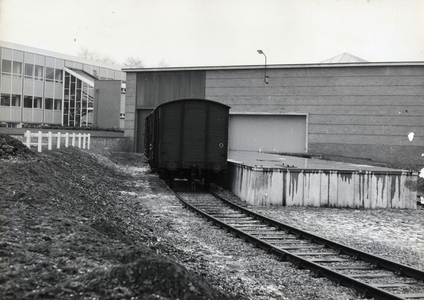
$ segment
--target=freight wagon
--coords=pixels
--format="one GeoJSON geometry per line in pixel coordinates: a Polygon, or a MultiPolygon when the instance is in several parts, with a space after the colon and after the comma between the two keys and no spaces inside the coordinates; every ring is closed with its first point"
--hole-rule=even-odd
{"type": "Polygon", "coordinates": [[[186,178],[193,182],[196,179],[204,180],[206,186],[220,173],[227,169],[229,112],[230,107],[218,102],[202,99],[182,99],[164,103],[158,106],[145,120],[145,154],[152,169],[158,173],[161,178],[169,180],[171,185],[174,178],[186,178]]]}

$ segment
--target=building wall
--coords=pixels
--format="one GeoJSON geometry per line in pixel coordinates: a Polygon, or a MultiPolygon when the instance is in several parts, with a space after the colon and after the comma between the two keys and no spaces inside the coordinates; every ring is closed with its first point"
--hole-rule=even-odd
{"type": "MultiPolygon", "coordinates": [[[[101,80],[114,80],[125,81],[125,73],[121,71],[119,67],[109,66],[103,63],[88,60],[81,58],[5,42],[0,41],[0,91],[2,98],[0,109],[0,121],[3,126],[15,126],[48,124],[59,125],[63,123],[63,92],[64,88],[63,79],[64,67],[81,70],[101,80]]],[[[121,93],[116,100],[118,104],[117,112],[119,120],[121,93]]],[[[116,89],[120,93],[121,85],[116,89]]]]}
{"type": "Polygon", "coordinates": [[[231,112],[282,113],[305,113],[309,115],[308,126],[309,152],[369,158],[373,160],[404,164],[418,164],[423,162],[421,155],[424,151],[424,66],[374,66],[366,67],[357,67],[331,67],[268,69],[269,84],[265,84],[263,70],[226,70],[208,71],[206,78],[206,98],[222,102],[232,107],[231,112]],[[410,131],[422,136],[410,142],[407,136],[410,131]]]}
{"type": "MultiPolygon", "coordinates": [[[[184,73],[186,77],[175,77],[171,71],[161,71],[157,70],[127,73],[127,101],[133,102],[126,107],[127,120],[125,130],[128,136],[132,135],[137,145],[137,130],[141,135],[144,125],[138,126],[136,122],[144,122],[142,113],[137,119],[136,110],[151,109],[162,103],[180,96],[192,97],[192,81],[205,77],[204,98],[221,102],[231,107],[231,113],[274,114],[308,114],[307,133],[308,152],[316,154],[330,154],[365,158],[397,164],[424,164],[424,159],[421,155],[424,151],[424,65],[414,64],[391,63],[393,64],[323,65],[271,66],[267,67],[268,85],[264,81],[264,69],[256,67],[207,68],[203,71],[187,69],[184,73]],[[411,131],[417,135],[413,141],[408,141],[408,135],[411,131]],[[169,92],[175,90],[178,86],[178,93],[169,92]]],[[[198,93],[201,97],[202,85],[196,85],[198,93]]]]}
{"type": "Polygon", "coordinates": [[[101,128],[119,128],[120,124],[120,117],[121,95],[121,80],[110,80],[104,81],[100,80],[95,82],[94,112],[94,126],[101,128]]]}
{"type": "Polygon", "coordinates": [[[126,78],[126,88],[125,111],[125,117],[124,136],[129,138],[130,142],[132,145],[132,151],[136,153],[136,148],[135,146],[137,142],[135,138],[135,128],[137,123],[135,118],[136,110],[136,92],[137,86],[136,81],[137,77],[137,73],[127,73],[126,78]]]}

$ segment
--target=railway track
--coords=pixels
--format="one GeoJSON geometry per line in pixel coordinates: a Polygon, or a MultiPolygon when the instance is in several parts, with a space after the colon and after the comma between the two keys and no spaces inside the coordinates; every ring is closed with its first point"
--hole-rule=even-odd
{"type": "Polygon", "coordinates": [[[207,192],[199,190],[180,189],[176,188],[171,190],[185,207],[196,212],[219,227],[250,243],[272,254],[276,255],[279,259],[291,262],[295,267],[309,269],[317,276],[323,276],[340,284],[356,290],[368,297],[379,299],[424,299],[424,272],[344,245],[334,242],[260,215],[226,199],[213,192],[207,192]]]}

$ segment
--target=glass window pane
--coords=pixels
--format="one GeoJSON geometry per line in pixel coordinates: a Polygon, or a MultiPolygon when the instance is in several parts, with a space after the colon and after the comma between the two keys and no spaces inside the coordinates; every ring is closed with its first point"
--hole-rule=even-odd
{"type": "Polygon", "coordinates": [[[34,74],[34,65],[32,64],[25,63],[25,78],[33,78],[34,74]]]}
{"type": "Polygon", "coordinates": [[[24,107],[27,108],[32,108],[32,101],[33,99],[32,98],[34,97],[30,96],[24,96],[24,107]]]}
{"type": "Polygon", "coordinates": [[[55,110],[61,110],[62,108],[62,100],[60,99],[56,99],[54,100],[55,104],[55,110]]]}
{"type": "Polygon", "coordinates": [[[35,79],[38,80],[43,80],[43,76],[44,74],[43,70],[43,66],[37,65],[35,65],[35,79]]]}
{"type": "Polygon", "coordinates": [[[45,109],[52,110],[53,108],[53,99],[51,98],[46,98],[45,101],[45,109]]]}
{"type": "Polygon", "coordinates": [[[59,69],[56,69],[55,72],[55,81],[58,83],[62,83],[63,81],[63,70],[59,69]]]}
{"type": "Polygon", "coordinates": [[[3,94],[2,92],[1,96],[1,100],[0,105],[3,106],[10,106],[10,94],[3,94]]]}
{"type": "Polygon", "coordinates": [[[35,97],[34,100],[34,108],[42,108],[42,98],[40,97],[35,97]]]}
{"type": "Polygon", "coordinates": [[[67,73],[66,72],[65,79],[65,88],[69,88],[70,84],[70,75],[67,73]]]}
{"type": "Polygon", "coordinates": [[[20,107],[21,103],[21,95],[17,95],[15,94],[13,95],[12,96],[12,101],[11,105],[16,107],[20,107]]]}
{"type": "Polygon", "coordinates": [[[7,60],[3,59],[2,62],[2,74],[6,75],[10,75],[11,74],[12,66],[12,62],[9,60],[7,60]]]}
{"type": "Polygon", "coordinates": [[[48,67],[46,67],[46,81],[53,82],[54,80],[54,68],[48,67]]]}
{"type": "Polygon", "coordinates": [[[22,75],[22,64],[21,62],[13,61],[13,76],[16,77],[21,77],[22,75]]]}

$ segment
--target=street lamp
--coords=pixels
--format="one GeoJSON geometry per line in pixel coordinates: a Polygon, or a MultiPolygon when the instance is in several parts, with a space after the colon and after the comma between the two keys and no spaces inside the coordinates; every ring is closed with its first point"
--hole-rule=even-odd
{"type": "Polygon", "coordinates": [[[269,84],[268,80],[269,76],[268,78],[266,71],[267,71],[266,67],[267,69],[267,57],[263,51],[261,50],[257,50],[258,53],[264,55],[265,59],[265,67],[264,82],[267,84],[269,84]]]}

